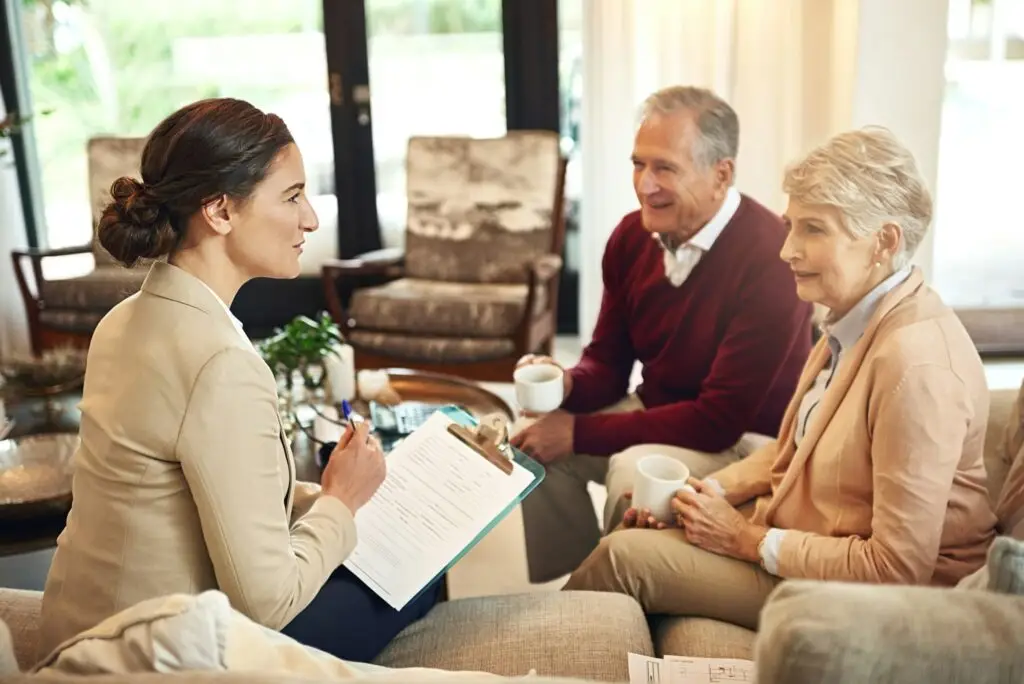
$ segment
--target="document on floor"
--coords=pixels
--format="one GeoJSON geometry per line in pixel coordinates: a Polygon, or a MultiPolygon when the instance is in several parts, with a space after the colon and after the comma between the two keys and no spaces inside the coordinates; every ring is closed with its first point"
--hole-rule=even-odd
{"type": "Polygon", "coordinates": [[[753,684],[755,670],[753,661],[738,659],[708,658],[677,656],[667,656],[663,659],[628,653],[628,665],[630,684],[753,684]]]}
{"type": "Polygon", "coordinates": [[[402,441],[387,457],[387,475],[378,492],[356,515],[357,546],[344,565],[396,610],[400,610],[434,581],[438,579],[528,494],[543,477],[543,467],[519,452],[515,451],[510,473],[501,468],[447,430],[453,422],[464,425],[473,420],[459,410],[447,408],[432,415],[425,424],[402,441]]]}

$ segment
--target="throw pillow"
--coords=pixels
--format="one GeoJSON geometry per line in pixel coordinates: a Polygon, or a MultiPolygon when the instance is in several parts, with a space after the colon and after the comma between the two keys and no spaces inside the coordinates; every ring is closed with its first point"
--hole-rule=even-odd
{"type": "Polygon", "coordinates": [[[34,671],[41,674],[89,675],[221,671],[259,673],[327,682],[372,676],[376,679],[392,677],[417,681],[462,679],[475,682],[483,673],[456,673],[418,668],[395,670],[367,664],[346,662],[313,648],[307,647],[292,639],[257,623],[232,608],[223,592],[211,590],[198,595],[177,594],[145,601],[123,611],[63,643],[37,665],[34,671]]]}
{"type": "Polygon", "coordinates": [[[989,552],[987,565],[989,573],[989,590],[1000,593],[1016,595],[1024,595],[1024,543],[1010,537],[998,537],[994,542],[989,552]]]}

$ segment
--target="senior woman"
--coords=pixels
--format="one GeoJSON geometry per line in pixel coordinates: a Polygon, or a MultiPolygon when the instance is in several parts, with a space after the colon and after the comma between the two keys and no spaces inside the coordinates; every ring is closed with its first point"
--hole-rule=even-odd
{"type": "Polygon", "coordinates": [[[987,498],[982,453],[989,396],[980,358],[960,321],[909,263],[932,219],[932,201],[911,154],[885,129],[870,128],[837,135],[787,170],[783,187],[790,197],[785,219],[790,229],[780,257],[791,265],[799,297],[827,308],[824,333],[808,360],[776,440],[695,485],[696,493],[680,491],[673,501],[676,525],[662,529],[642,511],[628,510],[622,527],[610,534],[570,578],[565,589],[614,591],[635,596],[648,613],[706,616],[755,629],[765,598],[781,579],[797,578],[862,582],[952,585],[981,566],[996,523],[987,498]]]}

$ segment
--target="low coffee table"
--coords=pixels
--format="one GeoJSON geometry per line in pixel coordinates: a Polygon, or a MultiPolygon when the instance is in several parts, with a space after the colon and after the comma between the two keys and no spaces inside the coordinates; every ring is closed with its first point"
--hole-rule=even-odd
{"type": "Polygon", "coordinates": [[[21,554],[53,546],[64,526],[71,499],[71,460],[78,443],[78,433],[53,432],[0,440],[0,557],[21,554]]]}
{"type": "MultiPolygon", "coordinates": [[[[514,411],[504,399],[474,382],[452,375],[423,371],[396,368],[387,370],[391,386],[403,401],[420,402],[429,404],[458,406],[478,420],[490,415],[498,414],[508,419],[510,423],[514,420],[514,411]]],[[[318,482],[320,478],[319,468],[316,462],[316,456],[319,446],[313,438],[311,420],[300,421],[293,445],[297,475],[300,480],[318,482]]],[[[356,399],[352,404],[354,410],[368,417],[370,412],[365,402],[356,399]]]]}

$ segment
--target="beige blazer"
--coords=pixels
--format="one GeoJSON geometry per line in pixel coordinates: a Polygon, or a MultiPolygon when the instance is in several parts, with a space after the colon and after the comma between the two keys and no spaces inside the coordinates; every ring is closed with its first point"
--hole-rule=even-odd
{"type": "Polygon", "coordinates": [[[798,449],[793,445],[799,403],[830,356],[826,338],[813,349],[783,421],[778,438],[747,458],[714,474],[734,502],[759,497],[752,520],[756,523],[788,529],[779,552],[779,575],[785,578],[952,585],[981,566],[994,535],[995,519],[987,494],[982,450],[990,401],[981,360],[959,319],[924,282],[918,269],[883,299],[860,340],[845,354],[834,379],[817,408],[798,449]]]}
{"type": "Polygon", "coordinates": [[[48,576],[43,597],[41,646],[44,654],[65,639],[142,600],[169,594],[221,589],[235,608],[262,624],[279,630],[304,608],[356,545],[353,515],[338,499],[321,495],[313,485],[296,486],[294,462],[279,419],[275,380],[268,366],[237,330],[225,306],[200,280],[169,264],[155,263],[140,291],[107,314],[97,327],[89,350],[81,410],[80,447],[74,458],[73,503],[48,576]]]}

